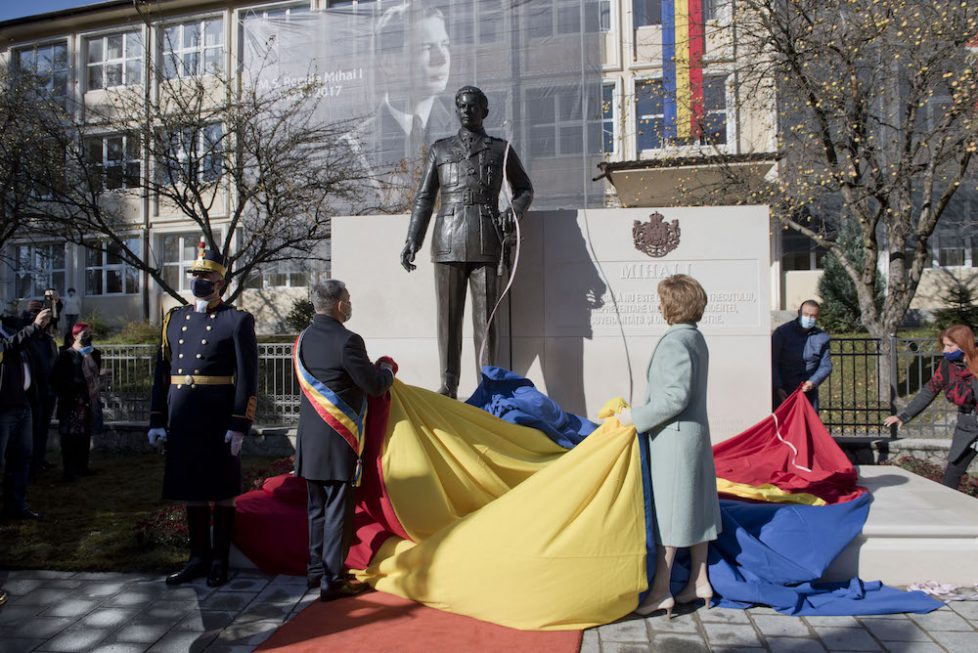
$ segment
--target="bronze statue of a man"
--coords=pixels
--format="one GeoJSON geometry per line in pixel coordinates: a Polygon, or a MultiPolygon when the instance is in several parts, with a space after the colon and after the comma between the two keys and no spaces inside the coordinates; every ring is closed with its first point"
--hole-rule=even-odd
{"type": "Polygon", "coordinates": [[[476,356],[486,340],[485,354],[478,366],[495,363],[496,329],[487,322],[498,299],[505,254],[504,240],[509,231],[510,221],[523,217],[533,198],[532,185],[516,153],[505,140],[488,136],[482,126],[489,112],[487,96],[475,86],[464,86],[455,95],[456,112],[462,128],[456,135],[435,142],[431,147],[414,202],[406,243],[401,253],[401,265],[409,272],[415,269],[413,262],[422,243],[440,189],[440,208],[436,218],[432,242],[432,259],[435,269],[439,353],[442,385],[438,392],[456,398],[459,380],[462,343],[462,325],[467,281],[471,289],[476,356]],[[498,200],[505,175],[512,190],[511,211],[499,213],[498,200]]]}

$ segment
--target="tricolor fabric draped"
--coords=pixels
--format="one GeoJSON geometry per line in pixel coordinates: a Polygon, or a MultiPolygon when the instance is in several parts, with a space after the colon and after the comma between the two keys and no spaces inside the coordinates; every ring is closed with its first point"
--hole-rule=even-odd
{"type": "MultiPolygon", "coordinates": [[[[488,367],[471,406],[397,381],[387,396],[370,402],[364,447],[364,471],[356,519],[357,534],[346,563],[375,588],[441,609],[520,629],[581,629],[614,621],[633,610],[650,584],[654,555],[647,439],[611,416],[614,400],[600,426],[564,412],[519,375],[488,367]]],[[[941,605],[928,597],[857,580],[825,587],[814,584],[834,557],[861,531],[871,496],[855,485],[855,471],[830,438],[802,395],[794,395],[771,417],[714,449],[722,493],[723,535],[710,548],[710,574],[721,605],[735,607],[765,603],[786,614],[870,614],[902,611],[927,612],[941,605]]],[[[239,498],[236,545],[265,571],[304,573],[307,557],[302,479],[280,477],[239,498]]],[[[685,581],[682,558],[673,583],[685,581]]]]}

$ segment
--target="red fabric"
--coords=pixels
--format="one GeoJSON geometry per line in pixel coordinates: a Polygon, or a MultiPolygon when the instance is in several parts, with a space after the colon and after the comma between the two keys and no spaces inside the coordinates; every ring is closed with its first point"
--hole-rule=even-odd
{"type": "Polygon", "coordinates": [[[857,475],[855,468],[829,434],[803,392],[796,390],[770,417],[737,436],[713,446],[713,450],[717,476],[729,481],[753,485],[770,483],[788,492],[814,494],[829,503],[837,503],[853,499],[866,491],[856,485],[857,475]]]}
{"type": "Polygon", "coordinates": [[[372,592],[326,603],[314,602],[282,626],[268,639],[258,647],[258,651],[282,653],[315,653],[341,651],[363,651],[373,653],[489,653],[523,651],[554,653],[578,653],[582,639],[582,631],[526,631],[513,629],[432,608],[386,593],[372,592]]]}
{"type": "MultiPolygon", "coordinates": [[[[234,543],[258,568],[267,573],[305,575],[309,559],[305,481],[290,474],[285,474],[266,480],[261,489],[250,491],[237,498],[234,543]]],[[[390,396],[387,392],[384,396],[369,399],[363,457],[364,464],[361,485],[357,491],[357,503],[353,523],[354,533],[346,563],[349,568],[364,568],[390,534],[409,539],[392,506],[383,480],[382,459],[383,449],[388,430],[390,396]]]]}

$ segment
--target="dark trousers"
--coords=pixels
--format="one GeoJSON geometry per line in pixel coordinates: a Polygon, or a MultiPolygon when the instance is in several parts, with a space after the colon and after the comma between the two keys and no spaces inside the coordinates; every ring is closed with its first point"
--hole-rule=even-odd
{"type": "Polygon", "coordinates": [[[60,443],[62,454],[63,472],[65,480],[74,480],[80,475],[88,474],[92,435],[90,429],[82,433],[60,432],[60,443]]]}
{"type": "Polygon", "coordinates": [[[344,564],[352,532],[352,528],[355,490],[348,481],[318,481],[306,479],[307,487],[307,507],[309,527],[310,560],[308,570],[308,577],[322,576],[321,591],[328,591],[331,585],[339,582],[343,575],[344,564]]]}
{"type": "Polygon", "coordinates": [[[4,513],[19,513],[27,510],[26,493],[32,450],[32,418],[30,406],[24,406],[0,411],[0,455],[4,462],[3,487],[4,492],[3,501],[4,513]]]}
{"type": "Polygon", "coordinates": [[[439,354],[443,386],[457,391],[460,375],[462,340],[462,329],[467,283],[472,296],[472,316],[475,352],[479,370],[484,365],[494,364],[496,355],[496,331],[495,322],[487,328],[488,319],[498,300],[499,292],[499,278],[497,274],[497,265],[493,263],[474,263],[455,262],[434,264],[435,276],[439,354]],[[485,355],[478,361],[484,340],[488,340],[485,355]]]}
{"type": "Polygon", "coordinates": [[[970,447],[954,461],[949,460],[944,472],[943,484],[955,490],[959,488],[961,479],[966,472],[970,464],[978,453],[975,449],[970,447]]]}
{"type": "Polygon", "coordinates": [[[32,402],[32,450],[31,473],[36,475],[46,462],[46,457],[49,431],[52,415],[56,400],[51,396],[45,396],[32,402]]]}

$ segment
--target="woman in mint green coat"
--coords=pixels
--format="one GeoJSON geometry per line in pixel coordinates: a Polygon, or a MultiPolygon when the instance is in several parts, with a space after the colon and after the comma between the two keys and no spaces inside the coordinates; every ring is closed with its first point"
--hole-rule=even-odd
{"type": "Polygon", "coordinates": [[[696,326],[707,304],[707,296],[701,285],[691,277],[679,274],[663,279],[658,286],[661,313],[670,326],[657,345],[648,367],[648,388],[644,404],[633,408],[630,416],[623,416],[623,421],[633,420],[638,432],[650,440],[650,461],[657,541],[657,563],[652,588],[637,612],[644,615],[664,609],[670,618],[675,602],[686,603],[702,599],[708,608],[713,594],[707,573],[708,542],[716,539],[722,528],[707,413],[707,387],[709,354],[705,339],[696,326]],[[685,589],[673,598],[670,592],[670,577],[677,548],[691,547],[691,574],[685,589]]]}

